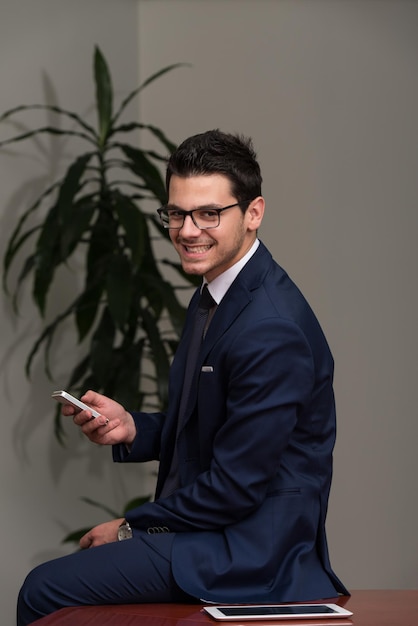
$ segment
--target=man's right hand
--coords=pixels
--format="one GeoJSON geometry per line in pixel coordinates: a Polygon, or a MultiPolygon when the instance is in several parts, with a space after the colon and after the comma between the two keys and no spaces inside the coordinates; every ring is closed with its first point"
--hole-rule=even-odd
{"type": "Polygon", "coordinates": [[[73,407],[67,404],[63,406],[62,413],[66,416],[73,416],[74,423],[80,427],[82,431],[92,442],[103,445],[111,445],[123,443],[130,446],[136,437],[136,429],[134,421],[131,414],[125,410],[122,405],[99,393],[89,390],[82,396],[81,400],[93,409],[101,414],[97,417],[92,419],[92,414],[89,410],[78,411],[73,407]]]}

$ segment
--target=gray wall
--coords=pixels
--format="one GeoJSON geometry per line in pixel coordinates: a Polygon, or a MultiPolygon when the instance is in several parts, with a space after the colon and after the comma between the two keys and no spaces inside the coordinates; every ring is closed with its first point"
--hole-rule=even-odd
{"type": "MultiPolygon", "coordinates": [[[[415,391],[417,376],[417,292],[415,284],[417,216],[418,2],[403,0],[93,0],[81,3],[58,0],[3,0],[0,12],[1,110],[20,103],[42,102],[48,97],[87,114],[93,98],[91,86],[91,60],[94,43],[100,44],[112,67],[117,92],[122,94],[161,66],[178,61],[192,63],[151,86],[141,97],[141,120],[161,126],[174,141],[213,126],[252,135],[262,164],[267,212],[260,236],[308,297],[324,328],[335,357],[339,436],[335,454],[335,475],[328,525],[332,563],[350,588],[417,587],[417,429],[415,391]]],[[[106,451],[84,444],[75,433],[69,435],[69,448],[61,450],[52,436],[49,392],[68,376],[61,358],[56,381],[47,381],[39,363],[30,382],[22,374],[23,358],[41,326],[27,294],[23,295],[20,319],[13,317],[8,299],[0,299],[0,395],[4,412],[0,480],[2,500],[0,529],[3,540],[3,584],[0,594],[4,624],[13,624],[15,596],[24,574],[35,564],[68,551],[59,545],[64,533],[103,517],[77,499],[85,495],[118,507],[137,490],[145,494],[153,486],[152,466],[137,476],[137,468],[112,467],[106,451]]],[[[6,157],[0,154],[0,253],[23,202],[32,196],[48,171],[65,162],[66,144],[45,141],[43,157],[31,146],[21,146],[6,157]]],[[[58,287],[53,297],[60,301],[78,277],[73,268],[62,278],[65,289],[58,287]]],[[[55,360],[71,346],[70,333],[61,337],[55,360]]],[[[0,124],[0,137],[12,131],[0,124]]]]}
{"type": "Polygon", "coordinates": [[[323,326],[336,359],[336,391],[338,415],[338,442],[335,454],[335,478],[330,505],[328,529],[332,563],[349,588],[418,587],[417,490],[417,406],[414,389],[418,378],[416,321],[418,317],[416,278],[417,260],[418,204],[418,2],[369,0],[237,0],[204,2],[156,0],[140,3],[140,72],[144,75],[172,61],[190,61],[193,68],[179,70],[144,95],[142,113],[145,120],[160,123],[177,140],[213,126],[253,135],[263,169],[267,210],[260,236],[308,297],[323,326]]]}
{"type": "MultiPolygon", "coordinates": [[[[53,436],[53,402],[50,398],[51,390],[62,387],[68,376],[67,356],[71,343],[69,331],[60,336],[53,354],[55,380],[50,382],[44,374],[41,361],[35,364],[31,381],[25,379],[23,365],[30,346],[39,334],[40,321],[27,292],[22,296],[19,319],[13,316],[10,301],[0,294],[0,389],[2,429],[0,463],[0,482],[1,504],[0,521],[2,585],[0,591],[1,621],[4,626],[13,626],[16,596],[24,576],[34,565],[72,550],[60,544],[67,532],[105,519],[103,514],[78,500],[83,495],[118,508],[135,493],[133,468],[112,467],[108,450],[92,447],[83,442],[70,422],[67,448],[60,448],[53,436]],[[132,476],[131,488],[125,476],[132,476]]],[[[134,0],[2,0],[0,10],[0,57],[1,112],[18,104],[43,103],[47,100],[78,111],[94,122],[91,112],[94,95],[92,84],[93,48],[96,43],[101,47],[113,71],[116,92],[124,95],[138,83],[138,3],[134,0]]],[[[0,154],[0,255],[4,254],[5,244],[18,215],[44,183],[66,163],[70,146],[67,142],[44,138],[36,148],[31,141],[9,149],[7,155],[0,154]]],[[[61,279],[52,296],[51,314],[56,301],[69,300],[78,275],[72,267],[61,279]]],[[[21,117],[29,125],[43,125],[52,118],[39,113],[21,117]]],[[[0,138],[8,137],[17,129],[0,122],[0,138]]],[[[140,490],[148,489],[145,476],[140,490]]],[[[137,118],[136,106],[130,113],[137,118]]]]}

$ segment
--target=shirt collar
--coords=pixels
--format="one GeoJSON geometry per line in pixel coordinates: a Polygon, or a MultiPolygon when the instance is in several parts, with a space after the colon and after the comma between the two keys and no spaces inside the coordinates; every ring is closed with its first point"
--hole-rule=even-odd
{"type": "Polygon", "coordinates": [[[231,267],[217,277],[212,281],[209,284],[204,277],[201,289],[207,283],[209,291],[216,303],[218,305],[235,279],[246,264],[256,251],[260,243],[258,239],[256,239],[248,252],[237,262],[231,267]]]}

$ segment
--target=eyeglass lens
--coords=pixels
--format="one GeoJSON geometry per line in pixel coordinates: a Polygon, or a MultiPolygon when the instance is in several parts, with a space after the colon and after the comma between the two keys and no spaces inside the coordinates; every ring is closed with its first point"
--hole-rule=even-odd
{"type": "Polygon", "coordinates": [[[164,224],[173,229],[177,228],[179,229],[183,226],[186,215],[191,215],[193,221],[197,228],[202,229],[213,228],[218,226],[220,222],[219,210],[213,209],[196,209],[188,213],[174,209],[165,209],[161,211],[161,217],[164,224]]]}

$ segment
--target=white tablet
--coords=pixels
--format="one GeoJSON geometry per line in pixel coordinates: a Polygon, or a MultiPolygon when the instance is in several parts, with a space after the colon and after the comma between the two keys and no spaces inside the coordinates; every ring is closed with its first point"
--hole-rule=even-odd
{"type": "Polygon", "coordinates": [[[335,604],[282,604],[280,605],[260,605],[204,606],[203,609],[212,617],[217,620],[241,621],[244,620],[261,620],[315,619],[343,617],[349,617],[353,613],[335,604]]]}

